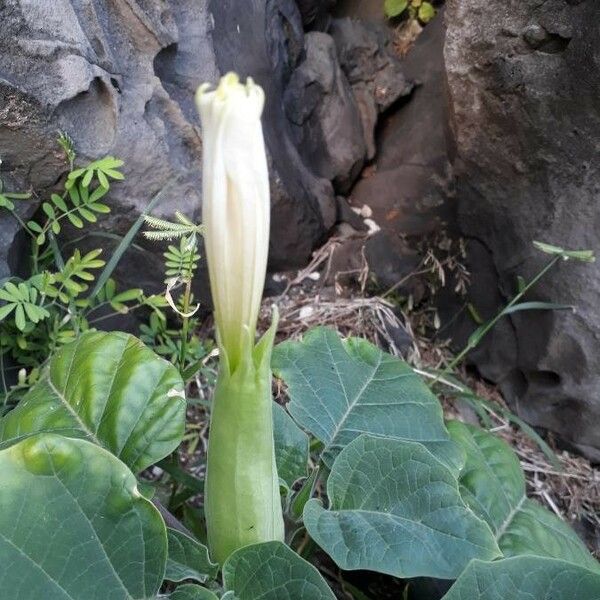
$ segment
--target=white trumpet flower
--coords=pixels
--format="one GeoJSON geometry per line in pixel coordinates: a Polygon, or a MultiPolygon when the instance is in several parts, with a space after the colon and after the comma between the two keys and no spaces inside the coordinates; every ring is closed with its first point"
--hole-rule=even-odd
{"type": "Polygon", "coordinates": [[[270,220],[270,197],[268,173],[264,141],[260,119],[264,104],[264,91],[249,78],[244,86],[235,73],[229,73],[222,78],[217,88],[211,91],[209,83],[198,88],[196,100],[203,128],[203,223],[205,227],[205,245],[220,348],[226,353],[230,370],[235,370],[245,349],[249,349],[253,343],[263,290],[267,263],[270,220]]]}
{"type": "Polygon", "coordinates": [[[205,84],[199,88],[196,98],[203,129],[203,226],[220,355],[219,373],[212,403],[205,489],[205,511],[209,546],[212,556],[222,564],[233,551],[248,544],[284,539],[284,529],[278,477],[274,450],[270,361],[277,320],[276,315],[270,329],[255,346],[254,339],[266,272],[269,239],[270,199],[266,155],[260,119],[264,103],[264,92],[248,78],[245,86],[234,73],[223,77],[215,91],[205,84]]]}

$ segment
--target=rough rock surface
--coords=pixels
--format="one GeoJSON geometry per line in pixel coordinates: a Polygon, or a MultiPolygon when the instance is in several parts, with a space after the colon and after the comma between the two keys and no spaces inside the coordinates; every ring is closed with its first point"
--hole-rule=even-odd
{"type": "Polygon", "coordinates": [[[293,126],[297,147],[307,166],[326,179],[332,180],[337,192],[346,193],[367,160],[371,160],[375,155],[375,132],[380,115],[394,104],[398,99],[411,93],[414,85],[405,77],[400,63],[388,49],[388,33],[380,26],[346,18],[332,20],[327,33],[310,31],[305,37],[304,55],[298,67],[292,74],[284,94],[286,114],[293,126]]]}
{"type": "Polygon", "coordinates": [[[306,164],[311,166],[322,177],[332,180],[338,190],[345,192],[361,170],[366,154],[366,150],[360,116],[350,86],[339,65],[335,44],[330,35],[320,32],[311,32],[305,35],[305,58],[290,78],[284,97],[286,113],[294,128],[296,144],[306,164]]]}
{"type": "Polygon", "coordinates": [[[330,22],[330,16],[329,11],[336,5],[336,0],[296,0],[299,9],[302,17],[302,22],[306,28],[321,30],[325,30],[330,22]]]}
{"type": "Polygon", "coordinates": [[[304,162],[294,143],[292,125],[287,118],[283,106],[284,90],[303,56],[304,38],[299,11],[294,0],[263,0],[240,6],[239,0],[212,0],[210,6],[214,20],[214,28],[211,35],[219,68],[223,71],[234,70],[240,74],[253,76],[265,89],[267,100],[263,122],[271,163],[272,215],[270,265],[272,269],[282,269],[300,266],[304,264],[317,243],[322,241],[336,219],[336,203],[331,182],[314,171],[304,162]]]}
{"type": "MultiPolygon", "coordinates": [[[[445,58],[457,151],[457,191],[460,231],[470,240],[471,264],[474,271],[470,301],[487,318],[515,291],[516,274],[532,277],[548,258],[532,249],[532,239],[572,248],[592,249],[599,255],[600,201],[600,4],[595,0],[510,0],[500,4],[483,0],[447,0],[445,58]],[[479,272],[497,273],[497,281],[480,278],[479,272]]],[[[482,374],[496,381],[519,414],[529,422],[550,429],[595,458],[600,457],[600,264],[563,263],[537,286],[528,299],[550,300],[575,304],[577,312],[519,312],[503,322],[472,357],[482,374]]]]}
{"type": "MultiPolygon", "coordinates": [[[[272,160],[273,216],[271,259],[273,267],[301,265],[335,220],[336,202],[330,182],[307,170],[290,138],[290,128],[281,109],[283,86],[295,66],[304,43],[300,14],[293,0],[265,0],[240,9],[239,2],[183,0],[109,0],[105,2],[60,0],[39,2],[8,0],[0,4],[0,141],[1,175],[7,189],[32,188],[44,198],[66,170],[55,143],[58,128],[70,134],[83,161],[109,153],[124,159],[126,179],[111,191],[112,216],[101,220],[85,242],[106,247],[107,238],[93,238],[103,230],[122,236],[154,195],[162,191],[163,196],[154,213],[168,217],[177,209],[199,219],[201,136],[192,93],[201,81],[216,81],[218,74],[234,68],[243,76],[251,74],[266,88],[269,101],[265,111],[265,133],[272,160]]],[[[119,270],[126,283],[153,290],[162,285],[161,248],[154,246],[144,253],[131,248],[119,270]]],[[[0,277],[21,269],[23,256],[13,220],[3,211],[0,216],[0,277]]]]}
{"type": "Polygon", "coordinates": [[[375,139],[375,129],[379,115],[392,106],[400,97],[409,95],[413,89],[413,83],[406,78],[399,61],[387,48],[388,37],[387,32],[380,27],[350,18],[333,19],[329,31],[335,42],[340,65],[352,89],[361,118],[364,139],[367,147],[367,157],[370,161],[376,154],[375,139]]]}
{"type": "MultiPolygon", "coordinates": [[[[154,195],[170,184],[156,213],[170,215],[176,207],[190,215],[198,216],[200,178],[198,171],[201,144],[197,122],[188,120],[192,106],[183,107],[171,98],[158,76],[164,51],[180,43],[185,47],[195,27],[204,33],[197,39],[196,56],[188,67],[188,86],[192,88],[192,79],[215,80],[217,72],[208,30],[208,16],[206,8],[185,14],[172,12],[165,3],[108,2],[100,6],[91,2],[71,3],[66,0],[36,3],[8,0],[0,10],[3,34],[0,43],[0,93],[2,109],[0,124],[0,152],[3,176],[7,171],[14,186],[32,188],[43,198],[66,170],[55,142],[57,129],[63,129],[71,136],[82,160],[112,154],[125,159],[126,181],[113,187],[110,200],[114,212],[92,229],[87,240],[91,245],[107,246],[106,238],[93,239],[100,228],[122,235],[154,195]]],[[[156,286],[160,248],[155,254],[131,252],[128,260],[135,261],[139,285],[156,286]]],[[[20,258],[9,244],[9,261],[12,269],[17,269],[20,258]]]]}
{"type": "Polygon", "coordinates": [[[452,174],[450,164],[452,150],[451,133],[446,125],[448,121],[448,108],[445,84],[443,55],[444,33],[443,19],[440,14],[424,30],[400,66],[407,79],[416,82],[411,98],[396,109],[389,110],[378,125],[377,154],[372,164],[354,186],[350,195],[350,202],[356,209],[368,205],[372,218],[382,230],[365,242],[365,253],[371,270],[382,288],[387,289],[402,280],[407,281],[400,291],[419,297],[423,291],[419,279],[408,276],[417,269],[421,258],[415,250],[416,242],[439,229],[447,216],[448,198],[452,193],[452,174]]]}

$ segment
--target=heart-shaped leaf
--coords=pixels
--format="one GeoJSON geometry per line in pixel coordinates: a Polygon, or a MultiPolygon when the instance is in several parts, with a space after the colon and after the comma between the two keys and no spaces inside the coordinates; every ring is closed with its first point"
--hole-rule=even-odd
{"type": "Polygon", "coordinates": [[[140,471],[169,454],[179,444],[184,431],[185,403],[182,380],[176,368],[158,356],[133,336],[123,333],[88,332],[80,336],[76,341],[61,348],[52,358],[46,373],[26,395],[15,409],[0,420],[0,440],[5,446],[34,433],[45,431],[73,437],[81,437],[105,447],[135,471],[140,471]]]}
{"type": "Polygon", "coordinates": [[[352,442],[338,455],[326,486],[331,509],[325,510],[317,499],[307,502],[304,511],[304,524],[311,537],[330,555],[340,568],[348,570],[365,569],[403,577],[430,576],[440,578],[456,578],[472,558],[492,559],[500,555],[489,526],[469,510],[461,499],[455,475],[421,444],[362,435],[352,442]]]}
{"type": "Polygon", "coordinates": [[[163,579],[167,550],[167,541],[164,523],[155,507],[138,493],[135,477],[124,464],[104,449],[87,441],[50,434],[39,434],[30,437],[0,452],[0,471],[2,478],[0,489],[0,567],[1,595],[8,600],[144,600],[155,597],[163,579]]]}
{"type": "Polygon", "coordinates": [[[167,596],[168,600],[218,600],[218,596],[210,590],[194,584],[183,584],[185,585],[178,586],[176,590],[167,596]]]}
{"type": "Polygon", "coordinates": [[[184,533],[168,527],[167,531],[168,541],[168,557],[165,576],[168,581],[177,582],[192,579],[202,583],[215,578],[218,572],[218,565],[210,560],[208,550],[205,546],[184,533]]]}
{"type": "Polygon", "coordinates": [[[475,560],[469,565],[453,585],[442,600],[600,600],[600,575],[584,568],[561,560],[534,556],[520,556],[494,562],[486,562],[475,560]]]}
{"type": "Polygon", "coordinates": [[[473,511],[486,521],[492,529],[501,550],[506,557],[527,554],[557,558],[578,564],[592,570],[600,570],[600,564],[592,557],[583,543],[567,524],[533,500],[526,498],[525,478],[517,457],[507,443],[487,431],[455,421],[447,423],[453,438],[462,445],[466,453],[466,464],[459,478],[462,496],[473,511]]]}
{"type": "Polygon", "coordinates": [[[268,542],[244,547],[236,551],[228,558],[223,567],[223,579],[225,588],[234,594],[237,600],[303,600],[335,600],[335,597],[316,568],[303,559],[281,542],[268,542]]]}
{"type": "Polygon", "coordinates": [[[275,373],[287,382],[290,401],[287,407],[293,418],[304,428],[325,444],[322,460],[330,467],[337,454],[350,442],[362,433],[423,443],[437,457],[457,472],[462,465],[462,455],[458,446],[452,442],[444,425],[442,408],[438,400],[405,362],[386,353],[364,340],[352,337],[343,344],[336,332],[326,328],[318,328],[305,334],[303,341],[286,341],[275,348],[272,363],[275,373]]]}
{"type": "Polygon", "coordinates": [[[275,452],[278,474],[279,478],[284,481],[288,488],[291,488],[294,482],[306,476],[309,450],[309,437],[296,424],[283,407],[274,402],[273,409],[273,427],[275,452]]]}

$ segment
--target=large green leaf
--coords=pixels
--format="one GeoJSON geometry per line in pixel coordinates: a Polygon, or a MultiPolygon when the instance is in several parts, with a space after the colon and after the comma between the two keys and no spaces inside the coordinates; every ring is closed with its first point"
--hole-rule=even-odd
{"type": "Polygon", "coordinates": [[[163,598],[168,598],[168,600],[218,600],[218,596],[213,592],[207,589],[194,584],[185,584],[180,586],[168,596],[163,598]]]}
{"type": "Polygon", "coordinates": [[[325,444],[322,460],[330,467],[337,454],[350,442],[363,432],[391,438],[420,442],[441,460],[457,471],[462,465],[462,457],[459,447],[451,441],[444,425],[441,405],[427,387],[405,362],[383,352],[365,340],[350,338],[344,344],[334,330],[319,328],[306,333],[302,342],[286,341],[275,348],[272,363],[275,373],[287,382],[290,399],[288,409],[293,418],[304,428],[325,444]]]}
{"type": "Polygon", "coordinates": [[[185,403],[182,380],[176,368],[155,354],[135,337],[124,333],[89,332],[80,336],[78,340],[61,348],[52,358],[45,375],[27,394],[15,409],[0,420],[0,440],[6,446],[33,433],[45,431],[58,433],[72,437],[81,437],[105,447],[135,471],[140,471],[170,453],[179,444],[184,431],[185,403]]]}
{"type": "Polygon", "coordinates": [[[218,572],[218,565],[210,560],[208,550],[205,546],[187,535],[172,528],[167,528],[168,540],[168,558],[166,568],[165,579],[176,582],[192,579],[203,583],[210,579],[214,579],[218,572]]]}
{"type": "Polygon", "coordinates": [[[408,0],[384,0],[384,10],[386,17],[391,18],[395,17],[399,15],[405,11],[408,5],[408,0]]]}
{"type": "Polygon", "coordinates": [[[53,434],[39,434],[30,437],[0,452],[0,567],[1,597],[12,600],[125,600],[154,598],[163,579],[167,550],[165,526],[156,508],[138,493],[135,477],[124,464],[104,449],[85,440],[68,438],[53,434]]]}
{"type": "Polygon", "coordinates": [[[307,476],[307,470],[309,450],[309,437],[296,424],[283,408],[274,402],[273,411],[273,423],[275,454],[279,479],[283,480],[289,488],[299,479],[307,476]]]}
{"type": "Polygon", "coordinates": [[[237,600],[281,600],[335,600],[335,597],[316,568],[303,559],[281,542],[268,542],[244,547],[235,552],[228,558],[223,567],[223,580],[226,589],[234,593],[237,600]]]}
{"type": "Polygon", "coordinates": [[[500,555],[489,526],[473,514],[463,503],[454,474],[421,444],[362,435],[352,442],[338,455],[327,483],[330,510],[325,510],[317,499],[310,500],[304,508],[304,524],[311,537],[330,555],[340,568],[348,570],[365,569],[403,577],[431,576],[439,578],[456,578],[472,558],[492,559],[500,555]]]}
{"type": "Polygon", "coordinates": [[[447,423],[452,437],[466,450],[466,463],[460,478],[461,493],[469,506],[491,526],[500,548],[506,557],[527,554],[563,559],[593,570],[600,570],[600,564],[591,556],[583,543],[567,524],[533,500],[526,498],[525,478],[517,457],[508,444],[496,436],[482,429],[455,421],[447,423]]]}
{"type": "Polygon", "coordinates": [[[477,560],[473,561],[461,575],[442,600],[600,600],[600,575],[586,569],[561,560],[534,556],[521,556],[490,563],[477,560]]]}

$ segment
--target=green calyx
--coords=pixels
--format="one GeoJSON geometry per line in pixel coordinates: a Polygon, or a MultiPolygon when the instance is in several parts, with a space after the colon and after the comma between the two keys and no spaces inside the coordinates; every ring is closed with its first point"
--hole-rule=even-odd
{"type": "Polygon", "coordinates": [[[275,313],[272,326],[259,342],[247,352],[234,369],[230,370],[225,352],[222,356],[217,383],[214,394],[210,428],[205,495],[205,507],[209,546],[213,559],[222,564],[232,552],[246,545],[275,540],[282,541],[284,537],[283,519],[274,450],[270,360],[278,317],[275,313]]]}

